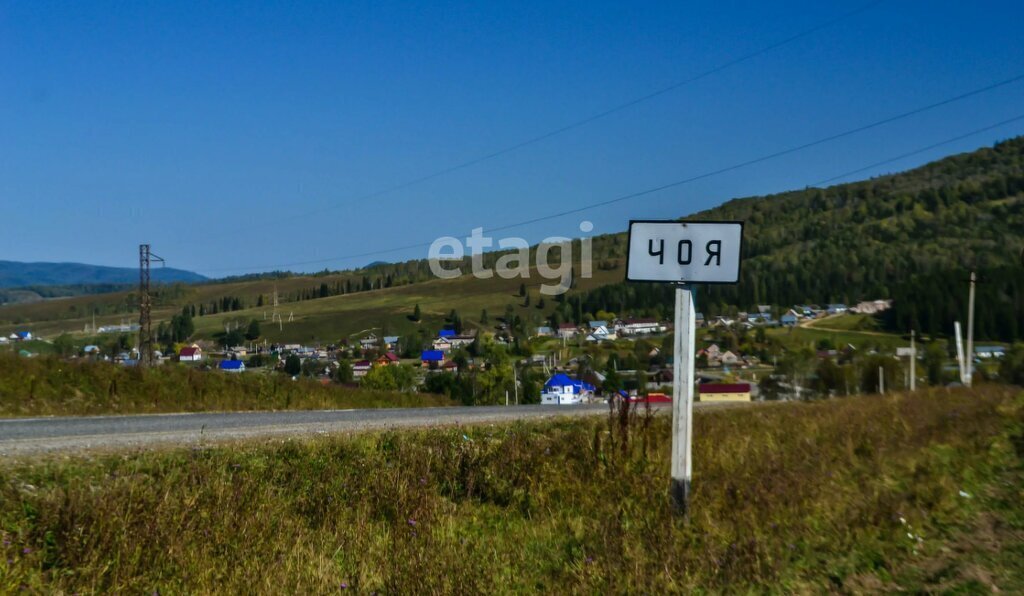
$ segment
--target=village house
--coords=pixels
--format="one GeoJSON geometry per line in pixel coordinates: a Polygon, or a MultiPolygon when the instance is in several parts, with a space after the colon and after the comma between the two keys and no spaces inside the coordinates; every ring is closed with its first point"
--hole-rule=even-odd
{"type": "Polygon", "coordinates": [[[563,323],[558,325],[558,337],[565,339],[570,339],[576,336],[578,332],[578,328],[574,324],[570,323],[563,323]]]}
{"type": "Polygon", "coordinates": [[[585,339],[590,342],[601,342],[615,339],[615,334],[611,332],[603,325],[592,330],[585,339]]]}
{"type": "Polygon", "coordinates": [[[735,321],[729,317],[723,316],[718,316],[713,319],[709,326],[712,327],[717,327],[728,328],[732,326],[735,321]]]}
{"type": "Polygon", "coordinates": [[[449,352],[452,348],[452,343],[446,338],[438,338],[432,341],[432,347],[434,351],[440,351],[444,353],[449,352]]]}
{"type": "Polygon", "coordinates": [[[553,329],[549,326],[540,326],[535,328],[535,337],[549,337],[553,335],[553,329]]]}
{"type": "Polygon", "coordinates": [[[437,368],[444,365],[446,360],[444,352],[439,350],[424,350],[421,355],[421,366],[425,368],[437,368]]]}
{"type": "Polygon", "coordinates": [[[703,383],[698,386],[699,401],[704,402],[747,402],[751,401],[751,385],[748,383],[703,383]]]}
{"type": "Polygon", "coordinates": [[[376,335],[371,333],[364,337],[360,339],[360,346],[363,350],[376,348],[378,346],[379,340],[376,335]]]}
{"type": "Polygon", "coordinates": [[[593,394],[595,387],[585,381],[573,379],[562,373],[555,373],[545,384],[541,396],[541,403],[547,405],[569,405],[583,403],[589,399],[593,394]]]}
{"type": "Polygon", "coordinates": [[[386,352],[386,353],[378,357],[375,362],[377,366],[388,366],[401,364],[399,358],[392,352],[386,352]]]}
{"type": "Polygon", "coordinates": [[[390,350],[396,350],[400,337],[398,336],[384,336],[383,341],[385,349],[390,350]]]}
{"type": "Polygon", "coordinates": [[[643,335],[664,332],[666,328],[658,323],[655,319],[645,318],[637,319],[626,319],[622,321],[616,326],[616,332],[620,335],[626,336],[633,335],[643,335]]]}
{"type": "Polygon", "coordinates": [[[731,351],[727,351],[722,353],[719,359],[719,363],[723,366],[733,366],[744,363],[741,357],[731,351]]]}
{"type": "Polygon", "coordinates": [[[702,355],[706,356],[709,366],[716,366],[719,364],[721,355],[721,348],[716,344],[712,344],[704,349],[697,352],[698,357],[702,355]]]}
{"type": "Polygon", "coordinates": [[[184,362],[200,362],[203,358],[202,349],[198,346],[194,345],[190,346],[182,347],[179,353],[179,361],[184,362]]]}
{"type": "Polygon", "coordinates": [[[361,360],[353,363],[352,365],[353,377],[356,378],[361,378],[367,374],[373,366],[369,360],[361,360]]]}
{"type": "Polygon", "coordinates": [[[798,321],[798,317],[792,312],[794,311],[789,311],[781,317],[780,322],[783,327],[793,327],[797,325],[798,321]]]}
{"type": "Polygon", "coordinates": [[[1001,346],[988,345],[986,346],[977,346],[974,348],[975,356],[980,359],[1002,358],[1006,352],[1005,348],[1001,346]]]}
{"type": "Polygon", "coordinates": [[[245,364],[240,360],[222,360],[218,366],[219,369],[226,372],[237,373],[245,372],[245,364]]]}
{"type": "Polygon", "coordinates": [[[457,349],[461,347],[467,346],[475,340],[475,336],[471,335],[454,335],[448,338],[447,338],[449,342],[452,349],[457,349]]]}
{"type": "Polygon", "coordinates": [[[874,300],[872,301],[863,301],[850,308],[851,312],[862,314],[867,314],[871,315],[879,313],[889,309],[892,305],[892,300],[874,300]]]}
{"type": "Polygon", "coordinates": [[[836,304],[829,304],[826,309],[826,312],[831,315],[836,314],[841,314],[847,312],[848,308],[845,304],[838,303],[836,304]]]}

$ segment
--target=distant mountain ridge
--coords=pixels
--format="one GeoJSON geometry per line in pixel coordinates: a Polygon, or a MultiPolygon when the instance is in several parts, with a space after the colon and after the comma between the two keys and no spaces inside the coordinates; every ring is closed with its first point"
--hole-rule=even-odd
{"type": "MultiPolygon", "coordinates": [[[[13,288],[49,286],[95,285],[137,283],[139,276],[138,269],[132,268],[101,266],[78,263],[65,263],[0,261],[0,288],[13,288]]],[[[152,279],[157,282],[198,282],[208,280],[205,276],[181,269],[156,267],[152,269],[152,279]]]]}

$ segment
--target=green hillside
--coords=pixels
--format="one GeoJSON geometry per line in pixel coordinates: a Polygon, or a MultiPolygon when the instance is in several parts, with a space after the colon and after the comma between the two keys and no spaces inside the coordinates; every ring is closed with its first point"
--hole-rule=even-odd
{"type": "MultiPolygon", "coordinates": [[[[903,173],[858,182],[734,200],[687,218],[745,220],[745,259],[740,284],[700,290],[698,307],[709,315],[770,303],[784,309],[795,303],[856,302],[863,299],[894,298],[895,306],[882,323],[892,330],[917,329],[930,334],[948,333],[955,318],[965,318],[968,271],[976,268],[985,282],[979,284],[978,338],[1011,341],[1024,336],[1024,269],[1019,261],[1024,239],[1024,136],[965,154],[952,156],[903,173]]],[[[539,301],[537,276],[529,280],[531,305],[518,295],[520,280],[462,278],[451,282],[433,279],[425,260],[375,265],[362,270],[302,275],[278,274],[223,282],[164,286],[158,292],[156,319],[166,321],[186,307],[196,311],[195,327],[198,337],[209,337],[227,327],[254,319],[263,322],[265,336],[276,341],[331,341],[372,328],[400,334],[415,333],[426,326],[432,332],[453,309],[469,325],[478,324],[485,308],[493,320],[508,311],[530,325],[550,319],[580,321],[601,311],[626,315],[669,315],[669,286],[623,283],[624,232],[594,238],[594,279],[578,279],[565,299],[539,301]],[[268,325],[275,289],[285,323],[275,330],[268,325]],[[420,323],[409,320],[416,303],[425,315],[420,323]]],[[[28,328],[43,336],[85,329],[95,313],[99,325],[134,319],[136,298],[130,291],[0,307],[0,332],[28,328]]],[[[489,252],[484,261],[492,264],[500,255],[489,252]]]]}

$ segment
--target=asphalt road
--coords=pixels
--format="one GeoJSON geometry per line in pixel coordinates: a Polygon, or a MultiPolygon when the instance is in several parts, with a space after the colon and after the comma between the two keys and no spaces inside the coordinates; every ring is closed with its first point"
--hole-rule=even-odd
{"type": "MultiPolygon", "coordinates": [[[[311,437],[323,434],[408,427],[446,426],[547,418],[561,416],[600,415],[609,411],[606,404],[576,406],[496,406],[308,411],[203,413],[86,417],[55,417],[0,420],[0,456],[103,449],[116,449],[170,445],[192,445],[230,440],[270,437],[311,437]]],[[[696,404],[695,409],[718,407],[724,404],[696,404]]],[[[668,405],[651,405],[658,410],[668,411],[668,405]]]]}

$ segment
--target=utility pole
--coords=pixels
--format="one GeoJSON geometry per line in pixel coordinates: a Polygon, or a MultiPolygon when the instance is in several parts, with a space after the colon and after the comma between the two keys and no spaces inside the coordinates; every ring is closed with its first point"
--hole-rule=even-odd
{"type": "Polygon", "coordinates": [[[965,358],[965,375],[964,384],[969,388],[972,383],[974,353],[973,349],[974,337],[974,320],[975,298],[976,274],[973,270],[970,275],[970,282],[968,312],[967,344],[965,358]]]}
{"type": "Polygon", "coordinates": [[[916,354],[915,335],[915,331],[911,330],[910,368],[910,374],[909,385],[910,391],[916,391],[916,354]]]}
{"type": "Polygon", "coordinates": [[[278,294],[277,290],[276,283],[274,287],[273,300],[273,313],[271,319],[271,324],[276,320],[279,324],[279,331],[283,331],[283,321],[278,311],[278,294]]]}
{"type": "Polygon", "coordinates": [[[956,351],[958,366],[959,377],[962,385],[966,385],[966,371],[963,346],[961,322],[955,320],[954,324],[954,328],[956,344],[956,351]]]}
{"type": "Polygon", "coordinates": [[[163,263],[164,259],[152,253],[149,244],[141,244],[139,248],[140,266],[139,301],[140,316],[139,323],[139,365],[145,367],[151,366],[153,362],[153,352],[151,326],[150,268],[153,261],[163,263]]]}
{"type": "Polygon", "coordinates": [[[883,395],[885,394],[884,379],[884,367],[880,366],[878,368],[878,379],[879,393],[883,395]]]}
{"type": "Polygon", "coordinates": [[[516,406],[519,404],[518,391],[518,381],[517,368],[514,362],[513,367],[514,379],[515,401],[516,406]]]}

